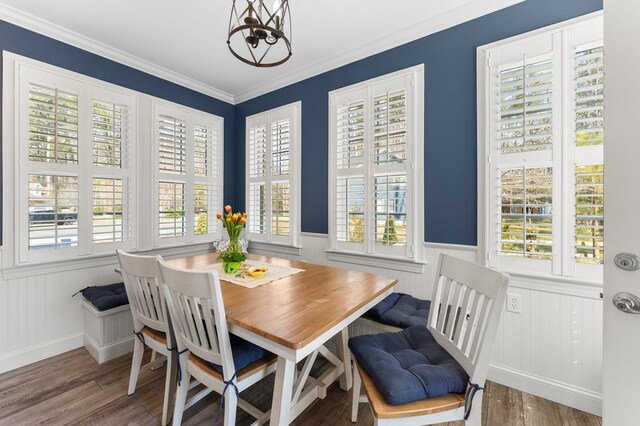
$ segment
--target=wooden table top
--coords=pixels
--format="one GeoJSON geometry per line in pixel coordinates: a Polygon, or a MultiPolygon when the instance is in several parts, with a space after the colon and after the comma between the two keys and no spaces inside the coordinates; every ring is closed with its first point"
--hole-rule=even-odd
{"type": "MultiPolygon", "coordinates": [[[[231,323],[292,349],[300,349],[342,321],[372,300],[397,284],[395,279],[364,272],[353,271],[318,265],[249,254],[248,259],[269,264],[304,269],[303,272],[252,289],[224,281],[221,275],[221,284],[227,319],[231,323]]],[[[186,269],[204,269],[217,262],[217,253],[207,253],[191,256],[164,260],[171,266],[186,269]]]]}

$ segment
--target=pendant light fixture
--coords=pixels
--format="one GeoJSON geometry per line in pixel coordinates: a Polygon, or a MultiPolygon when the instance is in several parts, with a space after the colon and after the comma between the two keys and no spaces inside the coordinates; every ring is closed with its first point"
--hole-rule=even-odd
{"type": "Polygon", "coordinates": [[[250,65],[258,67],[272,67],[285,63],[291,56],[291,21],[288,0],[276,0],[270,8],[265,0],[233,0],[229,28],[227,44],[232,54],[238,59],[250,65]]]}

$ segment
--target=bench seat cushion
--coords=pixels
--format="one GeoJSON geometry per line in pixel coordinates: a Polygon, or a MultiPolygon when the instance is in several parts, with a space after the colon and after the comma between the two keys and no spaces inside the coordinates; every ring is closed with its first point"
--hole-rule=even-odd
{"type": "Polygon", "coordinates": [[[399,293],[393,293],[368,311],[365,316],[380,323],[400,328],[407,328],[411,326],[418,325],[426,326],[430,305],[430,301],[419,299],[407,294],[399,293]]]}
{"type": "Polygon", "coordinates": [[[391,404],[401,404],[452,393],[464,393],[468,382],[468,375],[452,356],[436,343],[429,331],[423,326],[413,326],[399,332],[357,336],[349,339],[349,346],[356,360],[371,378],[385,400],[391,404]]]}
{"type": "Polygon", "coordinates": [[[103,311],[129,304],[125,288],[124,283],[117,283],[108,285],[87,287],[81,291],[83,296],[100,311],[103,311]]]}

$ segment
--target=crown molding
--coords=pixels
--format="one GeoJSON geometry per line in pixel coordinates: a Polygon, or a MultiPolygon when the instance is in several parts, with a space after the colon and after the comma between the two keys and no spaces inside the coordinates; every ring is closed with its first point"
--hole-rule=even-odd
{"type": "Polygon", "coordinates": [[[399,46],[429,35],[519,3],[525,0],[481,0],[448,11],[386,36],[373,40],[362,46],[328,60],[316,62],[302,69],[266,83],[254,87],[235,95],[234,99],[236,104],[243,102],[309,78],[399,46]]]}
{"type": "Polygon", "coordinates": [[[84,36],[55,24],[6,5],[0,3],[0,19],[70,45],[106,58],[146,73],[234,105],[234,97],[230,94],[150,62],[137,57],[90,38],[84,36]]]}

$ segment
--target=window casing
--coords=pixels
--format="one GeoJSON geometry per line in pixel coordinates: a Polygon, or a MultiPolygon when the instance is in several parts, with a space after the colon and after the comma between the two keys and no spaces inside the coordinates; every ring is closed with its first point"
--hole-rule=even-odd
{"type": "Polygon", "coordinates": [[[485,234],[480,236],[488,265],[512,272],[571,278],[601,283],[604,254],[603,130],[604,66],[602,17],[592,17],[529,36],[491,46],[485,50],[486,61],[479,86],[485,101],[479,120],[484,123],[485,134],[479,138],[483,144],[478,151],[487,153],[479,181],[483,182],[484,210],[479,228],[485,234]]]}
{"type": "Polygon", "coordinates": [[[157,246],[175,245],[219,238],[221,234],[221,227],[214,215],[222,210],[222,169],[220,163],[222,159],[222,119],[155,101],[153,108],[154,124],[154,138],[156,142],[155,197],[156,215],[154,238],[157,246]]]}
{"type": "Polygon", "coordinates": [[[298,102],[252,116],[246,118],[246,207],[248,215],[247,227],[249,240],[270,243],[299,246],[300,224],[300,183],[301,103],[298,102]]]}
{"type": "Polygon", "coordinates": [[[415,260],[420,260],[423,235],[422,168],[424,81],[423,66],[418,66],[331,92],[329,102],[329,127],[330,143],[329,172],[330,238],[332,251],[415,260]]]}

